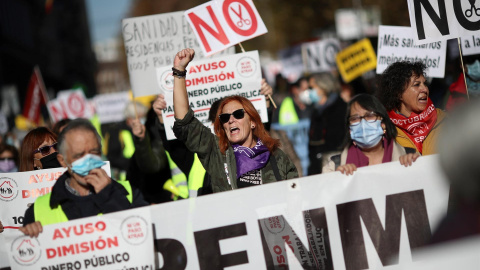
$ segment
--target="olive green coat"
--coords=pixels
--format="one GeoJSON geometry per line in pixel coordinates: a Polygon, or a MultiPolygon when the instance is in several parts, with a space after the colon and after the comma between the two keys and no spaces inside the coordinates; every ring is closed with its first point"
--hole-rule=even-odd
{"type": "MultiPolygon", "coordinates": [[[[175,135],[179,140],[184,142],[188,149],[193,152],[197,153],[202,164],[211,177],[213,192],[218,192],[237,189],[236,166],[236,161],[232,146],[229,146],[225,154],[222,154],[219,147],[218,137],[213,134],[210,129],[202,124],[199,120],[195,118],[191,108],[184,119],[176,119],[173,129],[175,135]]],[[[265,167],[261,169],[262,179],[263,184],[277,181],[274,174],[271,159],[275,157],[279,171],[280,176],[282,180],[295,178],[298,177],[297,169],[284,152],[277,148],[273,153],[265,167]]]]}

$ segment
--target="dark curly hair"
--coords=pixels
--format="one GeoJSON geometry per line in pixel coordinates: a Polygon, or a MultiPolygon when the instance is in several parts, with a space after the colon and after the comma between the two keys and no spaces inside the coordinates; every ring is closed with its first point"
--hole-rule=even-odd
{"type": "Polygon", "coordinates": [[[394,140],[397,135],[397,131],[395,126],[393,122],[391,121],[385,108],[375,96],[368,94],[358,94],[351,99],[347,105],[347,109],[345,121],[346,129],[348,131],[344,142],[344,146],[349,146],[352,142],[349,130],[350,130],[350,124],[349,119],[351,111],[351,107],[356,103],[364,109],[373,112],[382,117],[382,123],[385,124],[385,138],[389,141],[394,140]]]}
{"type": "Polygon", "coordinates": [[[425,78],[426,65],[421,62],[417,62],[399,61],[401,62],[396,62],[388,66],[387,68],[382,74],[379,81],[379,86],[376,95],[386,109],[387,111],[400,110],[401,104],[401,97],[407,86],[410,82],[411,76],[420,77],[422,74],[425,78]]]}

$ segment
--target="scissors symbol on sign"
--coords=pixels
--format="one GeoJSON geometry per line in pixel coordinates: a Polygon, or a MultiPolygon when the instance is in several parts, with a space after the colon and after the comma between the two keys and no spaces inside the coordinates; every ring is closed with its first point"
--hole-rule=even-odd
{"type": "Polygon", "coordinates": [[[248,19],[244,19],[242,15],[242,7],[240,4],[239,7],[238,13],[233,7],[230,7],[233,12],[238,16],[240,20],[237,22],[237,26],[241,28],[245,25],[250,25],[251,23],[252,22],[248,19]]]}
{"type": "Polygon", "coordinates": [[[475,4],[476,0],[469,0],[471,7],[471,8],[466,10],[465,12],[465,16],[468,18],[472,17],[473,16],[473,12],[475,9],[475,14],[478,16],[480,16],[480,8],[476,8],[475,4]]]}

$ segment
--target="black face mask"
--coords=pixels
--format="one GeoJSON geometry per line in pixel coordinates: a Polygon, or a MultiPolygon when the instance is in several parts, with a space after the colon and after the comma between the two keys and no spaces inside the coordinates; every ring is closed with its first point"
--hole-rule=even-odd
{"type": "Polygon", "coordinates": [[[58,153],[56,152],[53,153],[44,157],[40,159],[40,161],[43,167],[43,169],[47,169],[54,168],[62,167],[57,158],[58,153]]]}

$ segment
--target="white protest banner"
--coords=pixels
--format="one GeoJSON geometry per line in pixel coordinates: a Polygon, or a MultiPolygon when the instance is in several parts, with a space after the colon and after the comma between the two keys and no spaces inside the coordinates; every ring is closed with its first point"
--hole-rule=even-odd
{"type": "MultiPolygon", "coordinates": [[[[135,97],[137,97],[160,94],[160,90],[155,79],[155,72],[156,68],[168,66],[171,67],[176,53],[182,49],[189,48],[195,49],[197,59],[202,59],[205,57],[201,51],[199,42],[197,40],[184,15],[184,11],[175,12],[162,14],[122,19],[122,30],[127,58],[129,74],[133,92],[135,97]]],[[[232,47],[218,54],[219,55],[226,55],[235,53],[235,49],[232,47]]]]}
{"type": "Polygon", "coordinates": [[[461,42],[462,54],[465,56],[480,54],[480,33],[478,32],[470,35],[471,36],[466,36],[461,38],[461,42]]]}
{"type": "Polygon", "coordinates": [[[480,29],[480,4],[474,0],[408,0],[409,13],[410,17],[410,24],[416,33],[415,37],[417,45],[439,41],[468,36],[473,34],[480,29]]]}
{"type": "Polygon", "coordinates": [[[439,41],[427,44],[420,45],[416,45],[414,41],[415,35],[411,27],[389,26],[379,26],[377,57],[377,66],[376,73],[381,74],[392,63],[400,61],[408,61],[412,62],[421,61],[427,66],[427,77],[443,78],[445,71],[446,51],[447,45],[447,41],[439,41]]]}
{"type": "Polygon", "coordinates": [[[360,168],[350,177],[337,172],[285,181],[179,201],[174,203],[152,206],[153,222],[155,226],[157,251],[164,259],[162,269],[221,269],[234,266],[239,269],[388,269],[405,264],[415,264],[413,250],[427,243],[432,232],[446,213],[449,190],[438,163],[438,156],[421,157],[410,167],[406,168],[395,162],[360,168]]]}
{"type": "Polygon", "coordinates": [[[113,93],[97,95],[94,98],[95,106],[99,119],[102,124],[122,121],[125,119],[124,112],[126,106],[130,99],[128,92],[119,92],[117,93],[113,93]]]}
{"type": "Polygon", "coordinates": [[[306,71],[311,72],[327,72],[336,69],[336,55],[340,50],[340,43],[338,39],[331,38],[302,44],[302,53],[305,67],[306,71]]]}
{"type": "Polygon", "coordinates": [[[252,0],[213,0],[186,11],[185,15],[199,41],[206,56],[223,50],[228,47],[263,34],[268,32],[252,0]]]}
{"type": "Polygon", "coordinates": [[[58,92],[57,98],[48,102],[47,107],[52,118],[54,122],[56,122],[65,118],[73,119],[80,118],[91,118],[93,115],[93,110],[90,105],[81,89],[76,89],[74,90],[67,90],[58,92]]]}
{"type": "MultiPolygon", "coordinates": [[[[254,51],[235,55],[191,62],[187,68],[186,84],[190,106],[195,113],[196,118],[209,127],[208,116],[211,105],[217,100],[223,97],[233,95],[240,95],[249,99],[253,104],[259,113],[263,122],[267,122],[268,118],[264,96],[260,94],[261,82],[262,77],[258,51],[254,51]]],[[[173,77],[171,68],[161,68],[157,70],[157,77],[161,88],[165,95],[165,99],[167,103],[167,107],[162,114],[164,122],[167,139],[171,140],[175,138],[172,129],[174,122],[173,97],[173,77]]]]}
{"type": "MultiPolygon", "coordinates": [[[[0,220],[6,228],[5,232],[2,234],[8,234],[12,231],[16,231],[17,228],[23,225],[24,214],[28,207],[35,202],[36,198],[51,192],[52,188],[56,181],[64,172],[66,168],[60,167],[58,168],[23,172],[9,173],[0,173],[0,220]]],[[[102,167],[110,177],[110,164],[108,161],[107,164],[102,167]]]]}
{"type": "Polygon", "coordinates": [[[19,232],[15,235],[6,236],[11,270],[24,269],[109,269],[123,269],[154,270],[153,235],[151,221],[151,213],[148,207],[134,209],[105,215],[79,219],[67,222],[44,226],[43,231],[36,239],[25,236],[19,232]]]}

